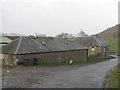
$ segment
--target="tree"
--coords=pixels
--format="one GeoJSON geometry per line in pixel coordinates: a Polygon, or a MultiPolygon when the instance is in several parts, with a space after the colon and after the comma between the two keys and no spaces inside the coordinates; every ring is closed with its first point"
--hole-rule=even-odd
{"type": "Polygon", "coordinates": [[[62,32],[62,33],[55,36],[55,37],[68,38],[73,39],[75,37],[71,34],[70,34],[62,32]]]}

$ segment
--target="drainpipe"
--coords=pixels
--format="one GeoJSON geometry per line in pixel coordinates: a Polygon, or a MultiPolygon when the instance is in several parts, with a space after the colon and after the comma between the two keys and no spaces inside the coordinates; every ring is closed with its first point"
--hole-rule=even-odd
{"type": "Polygon", "coordinates": [[[87,50],[87,62],[88,60],[88,48],[87,50]]]}

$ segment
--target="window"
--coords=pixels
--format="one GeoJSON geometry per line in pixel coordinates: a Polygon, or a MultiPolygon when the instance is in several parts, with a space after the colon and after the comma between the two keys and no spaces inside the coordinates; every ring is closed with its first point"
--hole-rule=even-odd
{"type": "Polygon", "coordinates": [[[96,48],[92,47],[92,51],[96,50],[94,49],[96,48]]]}

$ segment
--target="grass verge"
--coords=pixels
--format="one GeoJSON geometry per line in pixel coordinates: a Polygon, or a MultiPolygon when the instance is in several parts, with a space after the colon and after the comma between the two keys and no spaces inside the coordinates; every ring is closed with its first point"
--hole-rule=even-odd
{"type": "Polygon", "coordinates": [[[113,70],[111,75],[109,79],[109,88],[120,88],[120,64],[119,66],[114,69],[116,70],[113,70]]]}

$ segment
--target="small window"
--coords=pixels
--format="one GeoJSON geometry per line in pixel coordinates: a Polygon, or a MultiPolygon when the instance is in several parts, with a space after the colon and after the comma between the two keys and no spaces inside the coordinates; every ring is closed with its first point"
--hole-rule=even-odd
{"type": "Polygon", "coordinates": [[[41,43],[44,45],[46,44],[42,41],[41,43]]]}
{"type": "Polygon", "coordinates": [[[92,47],[92,51],[96,50],[94,49],[96,48],[92,47]]]}

